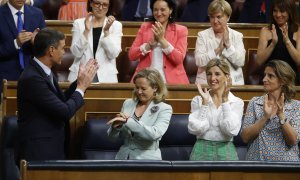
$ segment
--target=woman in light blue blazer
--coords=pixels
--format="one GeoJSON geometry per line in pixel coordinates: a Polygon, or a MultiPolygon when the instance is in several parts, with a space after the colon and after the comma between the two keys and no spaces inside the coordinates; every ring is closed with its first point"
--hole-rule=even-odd
{"type": "Polygon", "coordinates": [[[111,125],[108,131],[109,137],[118,138],[124,138],[125,140],[116,156],[116,159],[141,159],[162,160],[161,153],[159,146],[159,142],[169,126],[169,122],[172,114],[172,107],[166,103],[162,102],[165,98],[167,94],[167,89],[158,71],[151,68],[147,68],[138,72],[133,79],[135,86],[132,99],[127,99],[124,103],[121,112],[114,118],[107,123],[111,125]]]}
{"type": "Polygon", "coordinates": [[[100,65],[96,75],[93,82],[114,83],[118,82],[117,76],[118,72],[116,66],[116,59],[121,51],[122,25],[119,21],[115,20],[114,16],[108,16],[111,12],[113,0],[88,0],[87,5],[89,13],[88,13],[87,17],[75,20],[73,24],[72,33],[72,43],[70,49],[75,57],[74,61],[70,68],[69,67],[70,72],[68,78],[70,82],[76,81],[79,69],[79,64],[81,63],[85,64],[90,58],[96,59],[99,65],[100,65]]]}

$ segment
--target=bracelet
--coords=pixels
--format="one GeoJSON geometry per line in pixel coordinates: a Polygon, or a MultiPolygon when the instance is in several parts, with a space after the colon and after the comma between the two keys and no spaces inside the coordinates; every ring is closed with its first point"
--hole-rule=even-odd
{"type": "Polygon", "coordinates": [[[279,120],[280,125],[282,126],[287,122],[287,118],[283,119],[285,120],[279,120]]]}

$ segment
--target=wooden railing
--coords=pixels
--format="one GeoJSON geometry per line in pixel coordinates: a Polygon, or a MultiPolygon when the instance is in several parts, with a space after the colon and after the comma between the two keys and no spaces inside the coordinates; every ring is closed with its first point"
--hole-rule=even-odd
{"type": "Polygon", "coordinates": [[[300,166],[299,162],[268,162],[234,161],[229,162],[223,161],[213,161],[209,162],[193,161],[140,161],[142,160],[136,161],[114,161],[116,160],[106,161],[97,160],[91,161],[79,161],[56,161],[30,162],[22,161],[21,166],[21,180],[51,180],[55,179],[74,180],[80,180],[85,179],[90,180],[116,180],[120,179],[125,180],[141,179],[146,180],[183,180],[226,180],[224,179],[233,180],[273,179],[280,180],[299,180],[300,176],[300,166]]]}
{"type": "MultiPolygon", "coordinates": [[[[107,115],[113,115],[117,112],[119,112],[121,107],[124,100],[132,97],[132,91],[135,86],[131,83],[122,83],[108,84],[102,83],[104,84],[92,84],[87,90],[84,97],[86,104],[77,112],[76,116],[82,120],[86,120],[87,119],[95,116],[99,117],[107,115]]],[[[190,113],[190,104],[191,100],[194,96],[198,95],[197,87],[193,84],[187,85],[167,85],[169,92],[168,98],[165,101],[173,106],[173,110],[175,114],[186,114],[190,113]]],[[[6,81],[5,79],[3,90],[3,115],[11,115],[16,114],[17,109],[16,104],[16,94],[17,82],[13,81],[6,81]]],[[[235,86],[231,87],[231,92],[237,96],[244,100],[246,106],[253,96],[261,96],[264,92],[263,87],[254,85],[245,85],[243,86],[235,86]]],[[[62,88],[65,89],[69,86],[69,83],[59,83],[62,88]]],[[[300,100],[300,94],[297,92],[296,99],[300,100]]],[[[296,87],[297,91],[300,92],[300,87],[296,87]]]]}
{"type": "MultiPolygon", "coordinates": [[[[87,90],[84,97],[86,104],[76,113],[76,117],[82,120],[86,120],[87,119],[95,116],[100,117],[107,115],[113,115],[118,112],[119,112],[121,107],[124,100],[132,97],[132,91],[135,86],[131,83],[122,83],[108,84],[102,83],[104,84],[92,84],[87,90]]],[[[168,99],[167,97],[166,102],[172,105],[175,114],[186,114],[190,113],[190,103],[192,98],[198,94],[197,88],[193,83],[188,85],[167,85],[169,92],[168,99]]],[[[3,115],[12,115],[16,114],[17,109],[16,102],[16,95],[17,81],[8,81],[4,80],[3,91],[3,115]]],[[[242,98],[247,105],[248,101],[253,97],[262,95],[264,91],[262,86],[246,85],[244,86],[233,86],[231,90],[235,95],[242,98]]],[[[65,90],[69,85],[69,83],[65,83],[59,82],[60,86],[65,90]]],[[[297,93],[297,99],[300,99],[300,95],[297,93]]],[[[299,87],[298,90],[300,91],[299,87]]]]}
{"type": "MultiPolygon", "coordinates": [[[[84,97],[85,103],[83,107],[79,109],[75,116],[76,122],[76,127],[81,126],[86,119],[93,118],[110,117],[114,115],[119,112],[125,99],[132,97],[132,91],[135,86],[131,83],[122,83],[108,84],[102,83],[104,84],[92,84],[87,90],[84,97]]],[[[166,102],[172,105],[174,114],[190,114],[190,105],[191,101],[194,96],[198,95],[197,87],[193,84],[187,85],[168,85],[169,94],[166,100],[166,102]]],[[[4,81],[3,98],[3,115],[12,115],[16,114],[17,110],[16,101],[16,94],[17,82],[13,81],[4,81]]],[[[248,103],[252,97],[256,96],[260,96],[264,94],[263,86],[245,85],[243,86],[235,86],[231,87],[231,92],[245,101],[245,109],[248,103]]],[[[60,86],[65,90],[69,85],[69,83],[60,83],[60,86]]],[[[300,87],[297,87],[297,92],[296,99],[300,100],[300,87]]]]}

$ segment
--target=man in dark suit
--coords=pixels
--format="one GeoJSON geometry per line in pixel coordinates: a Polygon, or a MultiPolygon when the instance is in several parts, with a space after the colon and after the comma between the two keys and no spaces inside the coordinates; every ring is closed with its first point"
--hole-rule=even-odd
{"type": "Polygon", "coordinates": [[[125,0],[124,5],[122,11],[121,20],[126,21],[143,21],[146,19],[144,18],[149,18],[153,15],[152,14],[150,7],[151,0],[125,0]],[[141,3],[143,4],[146,2],[147,5],[144,7],[142,7],[141,3]]]}
{"type": "Polygon", "coordinates": [[[98,68],[97,63],[95,59],[90,59],[85,66],[82,63],[79,67],[78,79],[63,93],[58,84],[56,77],[52,77],[51,68],[55,65],[60,63],[64,53],[65,37],[63,33],[47,28],[38,32],[34,41],[34,57],[29,63],[22,73],[18,82],[17,93],[18,121],[18,144],[16,148],[17,163],[20,159],[33,160],[42,160],[65,159],[64,144],[67,137],[65,131],[65,127],[67,127],[70,119],[80,107],[84,104],[83,95],[86,89],[92,81],[98,68]]]}
{"type": "Polygon", "coordinates": [[[270,21],[270,16],[271,0],[246,0],[244,3],[238,22],[243,23],[269,23],[270,21]]]}
{"type": "Polygon", "coordinates": [[[181,16],[180,21],[185,22],[207,22],[209,21],[208,14],[208,10],[207,12],[208,7],[212,0],[189,0],[186,5],[181,16]]]}
{"type": "MultiPolygon", "coordinates": [[[[47,3],[47,1],[50,1],[48,0],[25,0],[25,3],[29,5],[33,5],[33,6],[41,8],[43,5],[47,3]]],[[[0,5],[3,5],[9,1],[7,0],[0,0],[0,5]]]]}
{"type": "Polygon", "coordinates": [[[19,57],[20,49],[22,50],[24,64],[27,65],[29,61],[32,57],[32,44],[34,37],[39,29],[45,28],[45,23],[43,14],[41,10],[37,8],[28,5],[24,5],[25,0],[9,0],[6,4],[0,7],[0,26],[1,24],[0,33],[0,92],[2,92],[2,83],[3,79],[12,80],[18,80],[19,77],[23,69],[21,66],[19,57]],[[23,24],[23,31],[19,32],[17,27],[18,17],[17,12],[20,11],[23,24]]]}

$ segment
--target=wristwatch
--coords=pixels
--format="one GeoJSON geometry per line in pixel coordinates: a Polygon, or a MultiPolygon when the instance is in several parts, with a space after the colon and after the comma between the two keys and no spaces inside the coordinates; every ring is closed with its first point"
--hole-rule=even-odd
{"type": "Polygon", "coordinates": [[[279,121],[280,125],[284,125],[286,123],[287,119],[287,118],[284,119],[279,121]]]}

